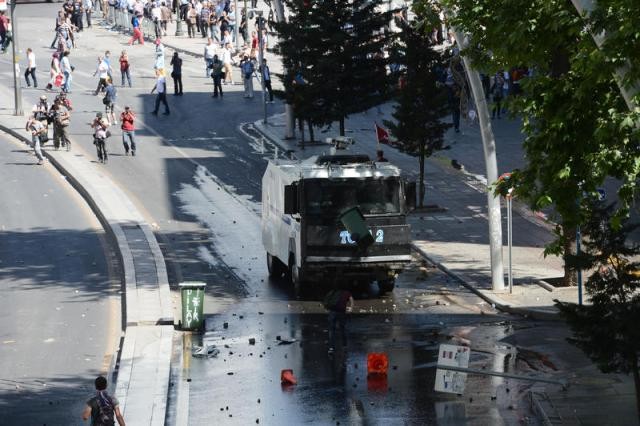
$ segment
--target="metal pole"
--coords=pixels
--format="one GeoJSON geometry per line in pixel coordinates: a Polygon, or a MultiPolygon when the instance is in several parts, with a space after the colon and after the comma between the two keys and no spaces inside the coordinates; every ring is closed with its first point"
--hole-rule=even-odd
{"type": "Polygon", "coordinates": [[[22,99],[22,94],[20,82],[20,78],[18,70],[19,66],[19,57],[17,54],[19,53],[17,32],[17,24],[15,18],[15,0],[11,1],[11,12],[10,17],[12,29],[12,41],[13,69],[14,91],[14,103],[15,107],[14,111],[14,115],[19,116],[23,116],[22,99]]]}
{"type": "Polygon", "coordinates": [[[508,224],[508,251],[509,261],[508,272],[509,290],[511,294],[513,291],[513,283],[512,260],[512,199],[511,195],[508,195],[507,198],[508,224]]]}
{"type": "MultiPolygon", "coordinates": [[[[478,72],[474,70],[471,60],[466,56],[462,56],[469,81],[471,87],[477,110],[482,138],[487,180],[488,184],[495,182],[498,178],[495,138],[492,131],[487,104],[483,87],[478,72]]],[[[491,264],[492,291],[504,291],[504,273],[502,253],[502,229],[499,197],[495,196],[491,191],[487,191],[487,201],[489,224],[490,260],[491,264]]],[[[454,36],[458,45],[462,49],[466,44],[466,39],[453,27],[454,36]]]]}
{"type": "MultiPolygon", "coordinates": [[[[625,86],[624,81],[625,77],[630,69],[629,61],[627,60],[624,64],[615,70],[614,77],[621,93],[629,109],[633,111],[636,106],[637,106],[633,100],[634,95],[640,90],[640,86],[637,82],[630,86],[625,86]]],[[[597,2],[592,0],[572,0],[573,5],[580,14],[590,15],[595,8],[597,2]]],[[[599,34],[591,34],[598,48],[601,49],[606,39],[607,36],[604,32],[599,34]]]]}
{"type": "Polygon", "coordinates": [[[485,370],[479,370],[475,369],[452,366],[446,366],[437,364],[437,369],[441,369],[474,374],[494,376],[508,378],[518,380],[522,380],[546,383],[559,385],[563,387],[567,387],[567,382],[564,380],[560,380],[536,377],[525,376],[507,373],[498,372],[485,370]]]}
{"type": "MultiPolygon", "coordinates": [[[[583,303],[582,274],[582,269],[578,268],[577,272],[578,288],[578,302],[581,307],[583,303]]],[[[576,228],[576,256],[579,257],[581,252],[581,233],[580,224],[576,228]]]]}
{"type": "Polygon", "coordinates": [[[264,70],[262,70],[263,61],[264,57],[264,42],[263,38],[264,22],[264,18],[260,12],[259,17],[258,33],[259,41],[259,69],[261,70],[261,74],[260,78],[262,91],[263,115],[263,122],[266,126],[267,122],[267,115],[266,92],[265,94],[266,88],[264,78],[264,70]]]}
{"type": "Polygon", "coordinates": [[[184,33],[182,27],[181,10],[181,6],[180,2],[177,2],[176,6],[176,27],[175,36],[180,36],[184,35],[184,33]]]}
{"type": "Polygon", "coordinates": [[[240,12],[238,8],[238,0],[234,0],[235,16],[234,34],[235,38],[235,48],[237,52],[239,49],[239,28],[241,21],[241,13],[239,17],[240,12]]]}

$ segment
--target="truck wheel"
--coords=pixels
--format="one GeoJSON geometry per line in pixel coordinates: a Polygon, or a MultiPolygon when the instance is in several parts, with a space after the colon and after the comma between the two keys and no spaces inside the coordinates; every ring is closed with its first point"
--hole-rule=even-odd
{"type": "Polygon", "coordinates": [[[393,290],[395,286],[395,280],[391,279],[387,280],[382,280],[378,281],[379,290],[381,295],[385,294],[385,293],[393,291],[393,290]]]}
{"type": "Polygon", "coordinates": [[[295,297],[299,299],[302,295],[301,282],[300,272],[299,268],[295,264],[295,260],[292,255],[289,260],[289,264],[288,273],[294,292],[295,297]]]}
{"type": "Polygon", "coordinates": [[[280,278],[286,272],[286,268],[284,264],[276,257],[267,252],[267,264],[269,276],[275,278],[280,278]]]}

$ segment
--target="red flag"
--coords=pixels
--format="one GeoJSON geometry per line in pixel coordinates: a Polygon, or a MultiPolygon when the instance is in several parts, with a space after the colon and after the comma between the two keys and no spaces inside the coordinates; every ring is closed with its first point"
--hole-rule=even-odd
{"type": "Polygon", "coordinates": [[[389,133],[384,128],[380,126],[375,123],[375,128],[376,132],[377,142],[383,144],[389,144],[389,133]]]}

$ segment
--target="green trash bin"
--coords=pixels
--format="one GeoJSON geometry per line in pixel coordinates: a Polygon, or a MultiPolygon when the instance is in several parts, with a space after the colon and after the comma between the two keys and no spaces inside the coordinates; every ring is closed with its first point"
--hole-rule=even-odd
{"type": "Polygon", "coordinates": [[[362,250],[364,250],[374,242],[373,237],[369,231],[366,224],[365,219],[358,207],[353,207],[342,212],[339,218],[342,223],[351,235],[351,239],[357,243],[358,247],[362,250]]]}
{"type": "Polygon", "coordinates": [[[193,282],[184,282],[179,284],[181,292],[182,312],[182,330],[201,330],[204,325],[203,311],[204,297],[206,282],[193,282]]]}

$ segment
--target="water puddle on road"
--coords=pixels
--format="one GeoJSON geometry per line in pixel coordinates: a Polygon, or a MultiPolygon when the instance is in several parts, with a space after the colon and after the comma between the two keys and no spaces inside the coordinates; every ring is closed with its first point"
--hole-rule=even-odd
{"type": "Polygon", "coordinates": [[[449,326],[434,325],[423,315],[405,315],[394,318],[393,323],[385,323],[382,315],[359,315],[352,318],[348,327],[348,342],[346,347],[338,345],[335,354],[327,354],[327,316],[320,314],[260,314],[253,312],[209,316],[207,320],[207,331],[202,335],[191,335],[192,345],[218,348],[221,352],[213,357],[194,358],[188,349],[189,367],[184,374],[189,377],[189,424],[361,424],[393,425],[398,424],[528,424],[531,416],[525,397],[532,384],[508,378],[468,373],[462,394],[441,393],[434,391],[438,350],[440,343],[467,345],[471,348],[470,368],[482,371],[493,371],[517,374],[521,363],[516,347],[500,342],[514,330],[510,323],[481,323],[488,318],[468,315],[450,319],[449,326]],[[390,361],[387,376],[367,377],[367,353],[384,352],[390,361]],[[281,386],[280,377],[282,369],[291,369],[297,381],[297,385],[281,386]]]}

